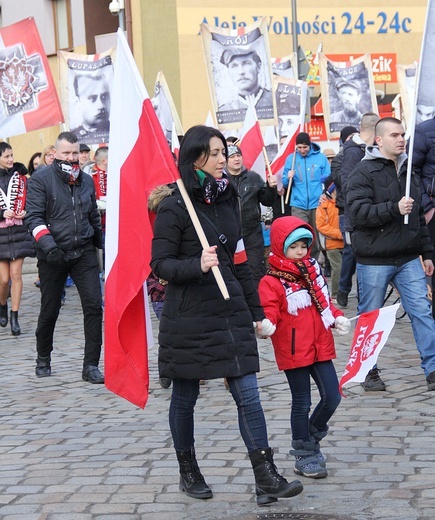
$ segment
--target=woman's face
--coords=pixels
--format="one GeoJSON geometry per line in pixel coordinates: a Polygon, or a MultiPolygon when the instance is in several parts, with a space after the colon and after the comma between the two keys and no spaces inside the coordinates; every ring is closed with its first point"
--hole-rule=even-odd
{"type": "Polygon", "coordinates": [[[226,163],[225,147],[223,143],[219,137],[213,136],[210,140],[210,154],[207,159],[204,153],[199,157],[194,166],[209,174],[216,178],[222,178],[222,173],[225,167],[226,163]]]}
{"type": "Polygon", "coordinates": [[[34,171],[40,164],[41,162],[41,156],[37,156],[33,159],[32,163],[34,171]]]}
{"type": "Polygon", "coordinates": [[[13,167],[14,160],[13,153],[12,149],[8,148],[4,150],[4,151],[0,157],[0,168],[7,169],[9,169],[13,167]]]}
{"type": "Polygon", "coordinates": [[[55,149],[53,149],[47,153],[44,157],[44,161],[46,165],[50,165],[53,163],[55,156],[55,149]]]}

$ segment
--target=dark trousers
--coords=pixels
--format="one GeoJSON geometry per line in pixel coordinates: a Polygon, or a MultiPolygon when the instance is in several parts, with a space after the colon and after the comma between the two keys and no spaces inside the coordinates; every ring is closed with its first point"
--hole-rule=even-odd
{"type": "Polygon", "coordinates": [[[264,240],[262,231],[260,225],[258,229],[244,236],[243,239],[248,261],[254,280],[255,285],[257,288],[261,279],[266,273],[266,267],[264,255],[264,240]]]}
{"type": "Polygon", "coordinates": [[[342,232],[344,243],[344,247],[342,251],[342,260],[339,283],[338,287],[338,291],[342,293],[349,294],[352,288],[352,279],[354,274],[356,270],[356,262],[351,245],[346,243],[344,217],[344,215],[339,215],[339,221],[340,231],[342,232]]]}
{"type": "Polygon", "coordinates": [[[72,260],[61,266],[50,264],[45,260],[38,260],[38,267],[40,279],[41,301],[41,307],[37,325],[36,334],[37,350],[38,356],[47,357],[53,349],[53,335],[61,304],[61,296],[68,273],[70,273],[78,290],[84,315],[84,333],[85,339],[84,360],[83,365],[89,365],[98,366],[101,352],[102,338],[102,300],[99,276],[99,265],[95,250],[85,250],[79,258],[72,260]]]}

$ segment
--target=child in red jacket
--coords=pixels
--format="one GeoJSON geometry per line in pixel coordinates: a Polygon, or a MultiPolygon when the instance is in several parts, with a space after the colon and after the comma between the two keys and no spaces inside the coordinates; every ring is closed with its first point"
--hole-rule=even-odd
{"type": "Polygon", "coordinates": [[[325,459],[320,450],[319,442],[328,433],[328,422],[340,403],[337,375],[332,361],[336,355],[331,327],[335,327],[340,336],[350,332],[350,321],[332,304],[326,283],[318,263],[310,254],[314,233],[312,228],[301,219],[294,217],[283,217],[274,221],[271,227],[271,253],[269,259],[270,268],[259,284],[260,299],[266,315],[276,329],[271,336],[278,368],[285,372],[292,395],[292,403],[290,420],[292,433],[292,448],[290,454],[295,456],[295,473],[312,478],[323,478],[327,476],[325,459]],[[317,385],[320,395],[320,400],[310,416],[311,398],[311,376],[317,385]]]}

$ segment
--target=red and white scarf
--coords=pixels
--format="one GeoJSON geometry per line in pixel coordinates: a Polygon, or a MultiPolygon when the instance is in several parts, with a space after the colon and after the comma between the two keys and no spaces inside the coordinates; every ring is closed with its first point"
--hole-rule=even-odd
{"type": "Polygon", "coordinates": [[[98,201],[103,197],[107,197],[107,171],[102,170],[96,166],[95,166],[92,172],[96,193],[96,197],[98,201]]]}
{"type": "MultiPolygon", "coordinates": [[[[26,184],[25,177],[21,176],[18,172],[14,172],[9,181],[6,194],[0,187],[0,211],[11,210],[15,213],[19,213],[24,210],[26,201],[26,184]]],[[[0,227],[9,227],[15,225],[22,225],[23,223],[22,219],[11,218],[7,218],[0,222],[0,227]]]]}
{"type": "Polygon", "coordinates": [[[280,258],[271,253],[269,260],[270,268],[266,274],[279,278],[283,286],[286,296],[289,314],[298,315],[298,309],[306,308],[314,304],[321,316],[324,325],[327,330],[333,324],[335,320],[330,308],[330,297],[326,281],[321,273],[320,267],[317,261],[311,257],[307,257],[297,261],[288,259],[280,258]]]}

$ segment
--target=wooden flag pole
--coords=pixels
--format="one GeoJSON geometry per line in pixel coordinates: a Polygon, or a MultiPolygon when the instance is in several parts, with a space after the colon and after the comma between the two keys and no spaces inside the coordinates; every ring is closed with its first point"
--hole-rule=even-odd
{"type": "MultiPolygon", "coordinates": [[[[293,177],[288,179],[290,180],[289,181],[286,194],[285,200],[285,204],[288,204],[289,202],[291,188],[292,182],[293,177]]],[[[296,148],[293,154],[292,165],[291,171],[292,170],[293,172],[295,167],[296,153],[296,148]]]]}

